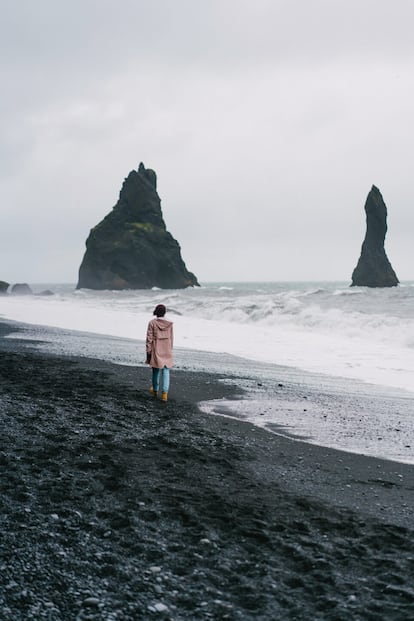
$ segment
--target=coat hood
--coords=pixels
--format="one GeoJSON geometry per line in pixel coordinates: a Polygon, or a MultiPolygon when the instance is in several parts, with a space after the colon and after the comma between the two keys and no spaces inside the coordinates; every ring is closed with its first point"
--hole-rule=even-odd
{"type": "Polygon", "coordinates": [[[157,318],[154,320],[159,330],[166,330],[170,328],[173,324],[173,322],[171,322],[162,318],[157,318]]]}

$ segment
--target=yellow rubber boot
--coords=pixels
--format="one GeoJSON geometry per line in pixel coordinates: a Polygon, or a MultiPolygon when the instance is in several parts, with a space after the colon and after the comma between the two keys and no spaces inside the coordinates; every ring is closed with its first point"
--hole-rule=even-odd
{"type": "Polygon", "coordinates": [[[154,390],[155,389],[151,386],[149,390],[150,394],[155,397],[159,396],[158,395],[158,391],[154,390]]]}
{"type": "Polygon", "coordinates": [[[164,390],[161,395],[161,400],[166,402],[168,399],[168,392],[164,392],[164,390]]]}

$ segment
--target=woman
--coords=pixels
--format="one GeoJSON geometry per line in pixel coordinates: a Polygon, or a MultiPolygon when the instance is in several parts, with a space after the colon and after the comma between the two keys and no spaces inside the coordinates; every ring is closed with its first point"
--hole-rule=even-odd
{"type": "Polygon", "coordinates": [[[162,401],[167,401],[169,388],[170,376],[170,368],[173,364],[172,350],[173,348],[173,323],[164,319],[166,312],[166,307],[162,304],[158,304],[153,312],[154,318],[148,324],[146,340],[146,363],[152,367],[152,385],[150,389],[151,394],[157,397],[158,395],[160,380],[160,371],[161,373],[161,397],[162,401]]]}

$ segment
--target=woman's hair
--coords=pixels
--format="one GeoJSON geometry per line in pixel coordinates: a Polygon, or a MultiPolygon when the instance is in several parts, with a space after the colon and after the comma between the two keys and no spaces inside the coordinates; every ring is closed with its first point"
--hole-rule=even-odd
{"type": "Polygon", "coordinates": [[[152,314],[158,317],[163,317],[166,313],[166,309],[165,305],[161,304],[158,304],[155,308],[152,314]]]}

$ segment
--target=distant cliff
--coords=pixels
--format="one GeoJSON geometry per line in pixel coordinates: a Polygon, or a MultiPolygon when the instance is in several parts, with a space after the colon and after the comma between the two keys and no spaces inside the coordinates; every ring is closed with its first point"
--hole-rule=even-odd
{"type": "Polygon", "coordinates": [[[376,186],[372,186],[365,203],[366,221],[366,234],[362,245],[361,254],[357,265],[352,274],[352,286],[383,287],[389,287],[398,285],[399,281],[385,252],[384,243],[387,230],[387,208],[380,192],[376,186]]]}
{"type": "Polygon", "coordinates": [[[179,244],[166,229],[161,209],[161,202],[156,189],[156,173],[152,170],[146,169],[141,162],[137,171],[133,169],[124,181],[118,201],[111,212],[96,226],[92,229],[86,242],[86,251],[79,270],[79,278],[77,288],[104,289],[146,289],[154,287],[177,289],[198,285],[196,276],[188,271],[182,258],[179,244]]]}

